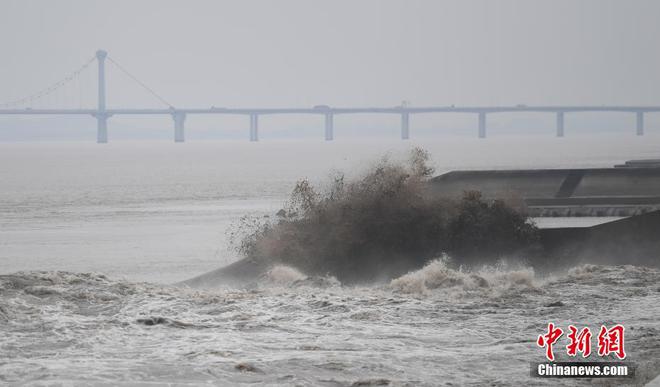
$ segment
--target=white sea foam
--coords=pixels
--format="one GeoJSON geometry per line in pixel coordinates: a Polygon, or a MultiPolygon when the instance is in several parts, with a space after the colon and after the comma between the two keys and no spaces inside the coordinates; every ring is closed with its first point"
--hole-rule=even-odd
{"type": "Polygon", "coordinates": [[[533,269],[527,267],[511,269],[499,266],[485,266],[476,270],[468,271],[450,268],[448,264],[448,258],[433,260],[421,269],[411,272],[391,281],[390,288],[405,293],[427,294],[432,291],[443,291],[454,296],[475,293],[481,295],[498,293],[505,290],[516,288],[533,289],[537,287],[533,269]]]}
{"type": "Polygon", "coordinates": [[[271,283],[281,285],[289,285],[294,283],[294,282],[303,280],[307,278],[307,276],[296,269],[292,267],[284,265],[276,265],[264,274],[264,278],[271,283]]]}
{"type": "MultiPolygon", "coordinates": [[[[660,270],[636,267],[584,265],[548,279],[538,279],[529,268],[486,268],[473,272],[451,269],[440,259],[419,270],[395,279],[387,286],[338,286],[316,286],[314,280],[287,266],[274,267],[266,276],[264,286],[248,289],[200,290],[114,280],[95,274],[60,272],[26,272],[0,276],[0,379],[0,383],[93,384],[130,381],[130,385],[176,383],[191,385],[219,384],[322,385],[330,380],[339,385],[388,380],[391,385],[435,386],[439,379],[457,385],[471,383],[479,385],[498,380],[506,384],[544,384],[545,380],[529,379],[529,361],[541,361],[544,353],[532,343],[550,321],[563,327],[570,323],[593,328],[612,321],[625,324],[628,359],[638,364],[636,385],[656,376],[660,346],[657,317],[660,313],[660,270]],[[467,364],[482,364],[486,360],[489,367],[465,369],[467,364]]],[[[575,380],[555,379],[546,385],[575,385],[575,380]]]]}

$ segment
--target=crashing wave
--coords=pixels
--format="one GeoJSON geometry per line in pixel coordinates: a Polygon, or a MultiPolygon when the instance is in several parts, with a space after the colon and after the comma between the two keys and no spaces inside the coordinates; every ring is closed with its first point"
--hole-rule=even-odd
{"type": "Polygon", "coordinates": [[[506,290],[514,288],[523,288],[532,289],[536,287],[533,269],[529,268],[512,269],[489,266],[485,266],[478,270],[469,272],[461,269],[456,270],[449,267],[449,260],[446,256],[439,259],[432,260],[421,269],[408,273],[390,282],[390,288],[403,293],[414,294],[427,294],[432,291],[440,289],[464,292],[474,292],[498,290],[506,290]]]}
{"type": "Polygon", "coordinates": [[[280,285],[288,285],[292,284],[297,281],[303,280],[308,277],[296,269],[292,267],[283,265],[277,265],[273,267],[262,276],[264,280],[273,284],[280,285]]]}
{"type": "Polygon", "coordinates": [[[323,288],[333,287],[342,285],[336,278],[329,276],[307,276],[300,271],[292,267],[284,265],[276,265],[262,275],[262,285],[270,285],[290,287],[300,287],[305,286],[323,288]]]}

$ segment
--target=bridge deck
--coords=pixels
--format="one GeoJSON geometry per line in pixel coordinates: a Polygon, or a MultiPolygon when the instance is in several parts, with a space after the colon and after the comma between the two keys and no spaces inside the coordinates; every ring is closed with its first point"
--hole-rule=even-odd
{"type": "Polygon", "coordinates": [[[100,110],[96,109],[0,109],[0,115],[95,115],[101,113],[108,115],[151,115],[183,113],[188,114],[236,114],[241,115],[292,114],[357,114],[370,113],[393,114],[450,113],[493,113],[526,112],[566,113],[571,112],[628,112],[633,113],[660,112],[660,106],[509,106],[498,106],[490,107],[484,106],[462,107],[447,106],[449,107],[370,107],[354,108],[332,107],[300,108],[195,108],[145,109],[136,109],[124,108],[100,110]]]}

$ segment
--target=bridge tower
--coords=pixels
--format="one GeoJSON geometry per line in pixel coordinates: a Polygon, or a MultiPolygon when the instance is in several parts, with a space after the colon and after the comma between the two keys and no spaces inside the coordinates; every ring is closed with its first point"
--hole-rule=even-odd
{"type": "Polygon", "coordinates": [[[107,143],[108,139],[107,132],[107,121],[108,115],[106,112],[106,105],[105,74],[105,60],[107,56],[107,52],[103,50],[97,50],[96,55],[98,66],[98,107],[95,116],[97,120],[97,143],[107,143]]]}

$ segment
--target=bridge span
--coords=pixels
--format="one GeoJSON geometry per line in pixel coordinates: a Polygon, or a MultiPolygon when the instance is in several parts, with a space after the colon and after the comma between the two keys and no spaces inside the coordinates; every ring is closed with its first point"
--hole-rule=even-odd
{"type": "MultiPolygon", "coordinates": [[[[229,108],[221,107],[199,108],[177,108],[171,105],[167,108],[158,109],[146,108],[131,108],[109,109],[106,106],[105,75],[105,62],[108,58],[106,51],[98,50],[95,57],[98,65],[98,105],[96,109],[34,109],[30,107],[22,108],[0,108],[0,115],[87,115],[97,118],[97,143],[104,143],[108,142],[107,119],[116,115],[171,115],[174,123],[174,142],[185,142],[185,120],[188,115],[203,114],[243,115],[249,117],[250,126],[249,141],[259,141],[259,115],[304,114],[319,115],[325,117],[325,140],[330,141],[334,139],[334,116],[350,114],[392,114],[400,116],[401,127],[401,139],[410,139],[410,116],[415,114],[436,113],[457,113],[476,114],[478,122],[478,138],[487,137],[487,114],[503,113],[537,112],[554,114],[556,118],[556,137],[563,137],[565,133],[564,126],[564,118],[566,113],[589,112],[623,112],[635,114],[636,120],[636,134],[640,136],[644,135],[644,119],[646,113],[660,112],[660,106],[606,106],[602,105],[590,106],[530,106],[526,105],[504,106],[439,106],[417,107],[408,106],[380,107],[332,107],[323,104],[309,108],[229,108]]],[[[162,102],[167,102],[138,80],[133,77],[138,83],[162,102]]],[[[0,104],[1,107],[10,104],[0,104]]]]}

